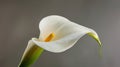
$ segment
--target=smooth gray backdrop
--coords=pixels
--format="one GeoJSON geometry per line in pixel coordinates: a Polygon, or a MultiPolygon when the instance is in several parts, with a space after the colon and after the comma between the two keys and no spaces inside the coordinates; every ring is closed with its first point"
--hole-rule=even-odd
{"type": "Polygon", "coordinates": [[[0,67],[17,67],[18,64],[23,53],[25,48],[26,48],[28,40],[29,40],[33,37],[38,37],[39,33],[40,33],[39,30],[38,25],[40,20],[44,17],[50,15],[60,15],[65,17],[77,23],[91,28],[97,31],[104,46],[103,47],[103,58],[99,58],[98,47],[97,42],[87,35],[81,38],[75,46],[65,52],[57,54],[45,51],[39,59],[32,67],[120,67],[120,0],[0,0],[0,67]]]}

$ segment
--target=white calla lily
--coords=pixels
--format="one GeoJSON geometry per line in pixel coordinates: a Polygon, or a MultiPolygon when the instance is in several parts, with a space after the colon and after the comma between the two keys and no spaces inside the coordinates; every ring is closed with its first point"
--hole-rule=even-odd
{"type": "Polygon", "coordinates": [[[21,62],[19,66],[21,67],[25,66],[29,66],[38,58],[41,53],[42,53],[43,49],[51,52],[58,53],[63,52],[72,47],[80,38],[86,34],[87,34],[94,38],[99,44],[101,47],[101,43],[97,34],[94,30],[81,25],[75,23],[69,20],[64,17],[56,15],[50,15],[52,16],[48,16],[44,18],[40,21],[39,27],[40,31],[40,35],[39,38],[32,38],[28,44],[28,46],[25,51],[22,58],[21,62]]]}
{"type": "Polygon", "coordinates": [[[50,16],[43,18],[39,25],[40,31],[41,32],[40,35],[39,39],[35,38],[32,39],[33,42],[37,45],[48,51],[57,53],[62,52],[70,48],[84,35],[90,33],[94,34],[94,35],[97,39],[98,37],[97,33],[93,30],[84,26],[76,24],[77,23],[72,22],[65,18],[60,16],[59,16],[54,15],[50,16]],[[52,33],[54,33],[55,37],[53,37],[53,39],[49,42],[44,42],[44,41],[47,35],[48,36],[52,33]]]}

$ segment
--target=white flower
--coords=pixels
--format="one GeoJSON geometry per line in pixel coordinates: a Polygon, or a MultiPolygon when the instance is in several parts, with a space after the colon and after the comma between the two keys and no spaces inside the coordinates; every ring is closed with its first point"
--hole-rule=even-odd
{"type": "Polygon", "coordinates": [[[80,38],[86,34],[89,34],[90,35],[97,40],[99,44],[101,44],[99,38],[97,34],[94,30],[81,25],[75,23],[69,20],[64,17],[55,15],[50,15],[52,16],[48,16],[44,18],[40,21],[39,27],[40,31],[40,37],[38,38],[32,38],[32,40],[35,44],[44,49],[48,51],[56,53],[63,52],[68,49],[72,47],[80,38]],[[50,39],[49,42],[44,41],[47,39],[50,39]]]}
{"type": "Polygon", "coordinates": [[[97,34],[94,30],[81,25],[75,23],[71,21],[70,21],[64,17],[55,15],[51,15],[51,16],[46,17],[41,20],[39,25],[40,31],[40,37],[38,38],[31,38],[33,39],[29,41],[28,44],[27,48],[26,48],[21,60],[19,66],[17,67],[28,67],[36,61],[43,51],[43,49],[51,52],[58,53],[63,52],[68,49],[72,47],[80,38],[86,34],[87,34],[94,38],[99,44],[101,47],[101,43],[97,34]]]}

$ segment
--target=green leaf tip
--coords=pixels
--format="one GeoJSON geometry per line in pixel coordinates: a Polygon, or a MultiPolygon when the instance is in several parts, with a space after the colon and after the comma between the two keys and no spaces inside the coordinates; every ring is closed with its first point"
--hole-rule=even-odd
{"type": "Polygon", "coordinates": [[[98,35],[95,34],[91,32],[87,34],[90,36],[98,42],[99,46],[99,54],[101,58],[102,56],[102,48],[103,46],[98,36],[98,35]]]}
{"type": "Polygon", "coordinates": [[[34,44],[35,45],[32,45],[28,50],[27,47],[23,55],[20,63],[18,67],[30,67],[39,57],[43,51],[43,49],[34,44]]]}
{"type": "Polygon", "coordinates": [[[93,39],[95,39],[98,43],[101,48],[102,46],[102,44],[99,38],[96,34],[92,33],[88,33],[89,36],[93,37],[93,39]]]}

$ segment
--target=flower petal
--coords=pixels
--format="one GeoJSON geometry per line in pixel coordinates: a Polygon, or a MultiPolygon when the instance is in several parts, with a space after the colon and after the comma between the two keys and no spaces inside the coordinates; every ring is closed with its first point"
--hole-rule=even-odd
{"type": "Polygon", "coordinates": [[[91,36],[96,40],[97,40],[97,42],[101,45],[99,38],[96,32],[93,30],[84,26],[76,24],[77,23],[72,22],[65,18],[60,16],[53,15],[51,16],[45,17],[40,23],[40,33],[41,31],[40,35],[40,39],[45,40],[43,39],[47,37],[46,36],[52,32],[54,32],[56,36],[53,40],[49,42],[45,42],[41,41],[36,38],[33,38],[32,41],[37,45],[48,51],[57,53],[62,52],[72,47],[83,35],[87,34],[91,36]]]}
{"type": "Polygon", "coordinates": [[[35,38],[32,38],[32,40],[35,44],[48,51],[56,53],[62,52],[68,49],[74,45],[76,43],[80,36],[78,38],[77,35],[79,34],[75,33],[77,34],[72,34],[63,38],[62,38],[59,40],[48,42],[40,42],[39,39],[35,38]]]}
{"type": "Polygon", "coordinates": [[[62,28],[62,27],[65,23],[66,22],[71,22],[69,20],[65,18],[60,16],[52,15],[53,16],[48,16],[44,18],[40,21],[39,27],[40,31],[40,37],[39,38],[42,42],[50,33],[54,32],[54,33],[61,28],[62,28]]]}

